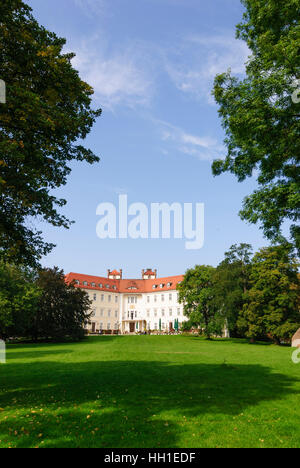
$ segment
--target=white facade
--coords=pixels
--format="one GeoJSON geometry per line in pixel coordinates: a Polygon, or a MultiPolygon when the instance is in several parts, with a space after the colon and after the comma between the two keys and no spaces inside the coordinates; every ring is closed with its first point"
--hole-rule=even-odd
{"type": "Polygon", "coordinates": [[[127,294],[122,294],[121,307],[122,324],[121,333],[133,333],[132,323],[134,322],[137,331],[158,330],[167,331],[174,329],[175,319],[178,320],[179,326],[187,319],[184,315],[182,304],[178,304],[178,294],[176,290],[170,290],[167,292],[159,292],[135,294],[131,293],[127,294]]]}
{"type": "Polygon", "coordinates": [[[183,305],[178,303],[178,292],[175,290],[168,290],[167,292],[137,293],[132,292],[128,293],[114,293],[102,291],[92,291],[85,289],[92,301],[92,312],[91,323],[88,328],[91,331],[97,332],[100,330],[119,330],[122,334],[142,332],[150,330],[157,330],[168,331],[174,328],[176,318],[180,326],[188,318],[184,316],[183,305]]]}
{"type": "Polygon", "coordinates": [[[157,278],[157,270],[146,269],[142,271],[142,279],[123,279],[122,271],[108,270],[107,278],[71,273],[66,276],[66,281],[75,283],[75,286],[86,291],[92,303],[92,314],[88,330],[96,333],[100,331],[113,333],[132,334],[149,331],[161,330],[166,332],[175,329],[178,323],[179,329],[181,324],[188,319],[184,315],[183,305],[179,303],[178,298],[177,286],[182,280],[184,276],[176,276],[164,278],[157,278]]]}

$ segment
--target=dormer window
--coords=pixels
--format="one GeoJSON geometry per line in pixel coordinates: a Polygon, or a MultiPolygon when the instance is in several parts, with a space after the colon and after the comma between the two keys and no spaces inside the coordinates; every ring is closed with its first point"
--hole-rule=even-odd
{"type": "Polygon", "coordinates": [[[95,283],[91,283],[92,288],[93,287],[96,287],[96,284],[95,283]]]}
{"type": "Polygon", "coordinates": [[[153,285],[152,288],[155,289],[157,288],[157,285],[153,285]]]}
{"type": "Polygon", "coordinates": [[[161,283],[160,286],[161,290],[164,286],[164,284],[161,283]]]}
{"type": "Polygon", "coordinates": [[[80,285],[80,281],[79,280],[75,280],[75,284],[78,285],[80,285]]]}
{"type": "Polygon", "coordinates": [[[84,286],[88,286],[88,282],[84,281],[83,284],[84,286]]]}
{"type": "Polygon", "coordinates": [[[106,287],[106,289],[109,289],[110,287],[111,286],[107,284],[106,287]]]}
{"type": "Polygon", "coordinates": [[[169,289],[172,285],[172,283],[170,281],[168,284],[167,282],[167,287],[169,287],[169,289]]]}
{"type": "Polygon", "coordinates": [[[97,286],[99,286],[99,288],[103,288],[103,284],[101,283],[97,286]]]}

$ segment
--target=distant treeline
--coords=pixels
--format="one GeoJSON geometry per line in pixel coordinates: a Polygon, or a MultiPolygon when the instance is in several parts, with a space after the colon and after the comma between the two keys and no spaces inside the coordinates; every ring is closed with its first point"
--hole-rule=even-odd
{"type": "Polygon", "coordinates": [[[233,245],[217,268],[211,266],[199,265],[187,271],[183,281],[178,287],[180,301],[184,304],[185,314],[190,320],[183,324],[183,329],[187,330],[193,327],[199,328],[208,338],[223,333],[225,326],[232,337],[246,337],[252,341],[259,340],[271,340],[275,343],[290,342],[293,335],[300,327],[299,295],[300,287],[298,270],[299,264],[292,245],[286,243],[279,245],[263,248],[253,255],[253,250],[250,244],[233,245]]]}
{"type": "Polygon", "coordinates": [[[42,269],[37,272],[29,269],[0,262],[0,338],[5,340],[9,338],[21,338],[36,341],[40,339],[61,341],[67,339],[77,340],[83,338],[85,325],[89,322],[91,304],[87,293],[74,287],[74,284],[66,284],[64,273],[56,267],[52,269],[42,269]]]}

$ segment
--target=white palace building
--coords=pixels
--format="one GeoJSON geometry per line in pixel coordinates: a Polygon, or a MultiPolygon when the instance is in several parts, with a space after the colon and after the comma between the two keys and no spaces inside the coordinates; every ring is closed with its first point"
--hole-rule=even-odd
{"type": "Polygon", "coordinates": [[[105,333],[112,333],[133,334],[150,330],[156,330],[169,331],[174,329],[175,321],[180,325],[187,320],[183,312],[183,305],[178,303],[178,294],[176,287],[183,279],[183,275],[163,278],[157,278],[157,270],[148,269],[142,271],[142,279],[123,279],[122,271],[108,270],[107,278],[74,273],[69,273],[66,277],[67,282],[75,282],[76,287],[84,289],[89,295],[93,303],[91,322],[87,330],[97,333],[101,330],[105,333]]]}

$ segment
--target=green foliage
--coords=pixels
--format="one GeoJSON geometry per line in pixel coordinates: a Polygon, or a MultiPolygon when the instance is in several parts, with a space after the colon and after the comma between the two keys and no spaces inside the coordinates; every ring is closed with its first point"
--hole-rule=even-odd
{"type": "Polygon", "coordinates": [[[56,267],[52,269],[44,269],[40,271],[37,281],[37,285],[43,292],[39,302],[39,307],[32,331],[32,336],[36,338],[40,337],[60,340],[70,336],[73,339],[79,339],[83,337],[84,333],[84,327],[88,322],[91,315],[90,309],[91,303],[87,294],[84,290],[74,287],[74,284],[66,284],[65,279],[64,272],[56,267]]]}
{"type": "Polygon", "coordinates": [[[91,110],[92,88],[80,79],[77,71],[72,68],[71,60],[75,54],[61,52],[66,41],[39,25],[32,15],[30,8],[20,0],[2,0],[0,6],[0,78],[7,83],[7,103],[0,105],[0,255],[5,261],[36,266],[41,256],[49,252],[54,245],[43,242],[41,235],[27,221],[37,216],[55,226],[62,226],[67,228],[71,222],[56,210],[67,202],[55,197],[52,190],[66,184],[72,161],[85,161],[92,164],[100,159],[76,140],[86,138],[101,110],[91,110]]]}
{"type": "Polygon", "coordinates": [[[277,344],[284,342],[290,342],[293,335],[300,326],[300,285],[298,271],[299,264],[294,256],[294,249],[292,244],[284,243],[279,245],[261,249],[252,259],[252,247],[248,244],[233,245],[225,254],[225,258],[216,269],[209,266],[198,266],[187,271],[182,282],[178,287],[179,295],[179,301],[184,304],[185,315],[189,320],[183,324],[182,330],[188,330],[194,327],[200,328],[207,337],[220,335],[226,325],[232,337],[246,337],[252,340],[272,340],[277,344]]]}
{"type": "Polygon", "coordinates": [[[31,323],[38,309],[38,303],[41,296],[41,291],[33,281],[32,275],[25,269],[5,264],[0,261],[0,337],[5,339],[10,336],[26,336],[31,323]]]}
{"type": "Polygon", "coordinates": [[[214,176],[230,170],[241,181],[253,175],[255,170],[258,174],[258,189],[245,199],[241,217],[252,223],[260,222],[265,235],[274,241],[282,241],[281,225],[287,219],[291,224],[291,239],[300,252],[300,229],[299,225],[300,211],[300,175],[299,168],[300,146],[299,129],[300,105],[293,102],[291,97],[295,90],[294,83],[300,76],[300,59],[299,50],[300,28],[299,22],[300,8],[300,0],[241,0],[246,8],[243,21],[237,27],[237,37],[246,41],[252,53],[246,68],[246,78],[241,81],[231,76],[230,71],[217,76],[215,80],[214,93],[215,99],[219,106],[219,112],[226,135],[225,141],[228,151],[225,160],[216,160],[213,165],[214,176]]]}
{"type": "Polygon", "coordinates": [[[183,332],[187,332],[189,331],[193,328],[198,328],[199,324],[194,322],[190,319],[191,320],[185,321],[181,324],[181,331],[183,332]]]}
{"type": "Polygon", "coordinates": [[[300,295],[300,284],[298,274],[298,269],[299,265],[296,261],[293,255],[292,245],[286,244],[262,249],[254,256],[251,271],[251,288],[247,294],[247,302],[244,306],[243,311],[239,320],[239,327],[245,332],[246,336],[254,340],[263,336],[267,336],[279,345],[281,341],[289,342],[296,331],[300,326],[299,299],[300,295]]]}
{"type": "Polygon", "coordinates": [[[178,287],[179,295],[179,302],[184,304],[184,313],[189,319],[190,323],[197,325],[202,329],[207,338],[209,338],[213,335],[220,334],[224,325],[224,318],[219,313],[214,301],[213,288],[214,268],[210,266],[199,265],[192,269],[187,270],[184,279],[178,287]]]}
{"type": "Polygon", "coordinates": [[[26,269],[18,266],[13,266],[0,262],[0,338],[5,339],[9,337],[32,339],[36,341],[40,339],[63,340],[68,337],[74,340],[82,338],[84,334],[84,327],[87,323],[91,315],[90,310],[91,303],[87,293],[71,284],[66,284],[64,273],[57,268],[40,270],[38,274],[34,274],[26,269]]]}
{"type": "Polygon", "coordinates": [[[214,302],[216,307],[223,312],[226,318],[228,328],[231,336],[239,337],[240,334],[237,328],[237,321],[245,302],[245,295],[250,287],[250,277],[251,267],[252,247],[248,244],[242,244],[238,245],[233,245],[228,252],[225,253],[225,258],[215,270],[214,279],[214,302]]]}

